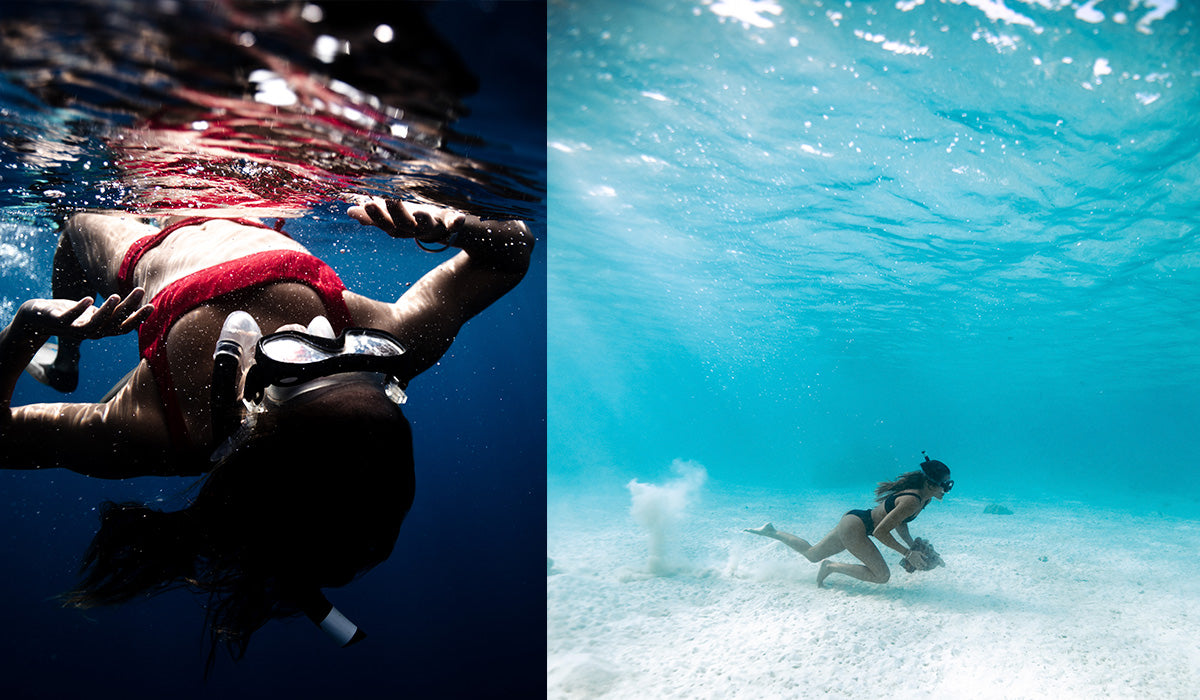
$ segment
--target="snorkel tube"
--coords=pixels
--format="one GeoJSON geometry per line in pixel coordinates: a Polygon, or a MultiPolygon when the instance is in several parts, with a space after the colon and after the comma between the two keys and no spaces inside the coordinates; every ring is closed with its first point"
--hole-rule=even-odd
{"type": "Polygon", "coordinates": [[[257,323],[249,313],[239,310],[230,314],[224,322],[214,351],[210,405],[212,413],[212,425],[215,442],[224,442],[236,431],[241,419],[237,411],[238,399],[238,383],[249,365],[255,345],[261,337],[261,331],[257,323]]]}
{"type": "MultiPolygon", "coordinates": [[[[239,310],[230,314],[224,322],[214,351],[210,401],[214,442],[221,444],[212,455],[212,463],[220,462],[237,448],[239,433],[250,430],[253,421],[244,422],[240,414],[239,382],[251,365],[257,345],[262,336],[259,326],[249,313],[239,310]]],[[[366,637],[365,633],[333,606],[319,590],[315,590],[300,602],[301,611],[343,648],[358,642],[366,637]]]]}
{"type": "Polygon", "coordinates": [[[302,602],[302,610],[306,616],[328,634],[340,647],[344,648],[356,643],[365,638],[366,634],[329,602],[325,596],[318,590],[302,602]]]}

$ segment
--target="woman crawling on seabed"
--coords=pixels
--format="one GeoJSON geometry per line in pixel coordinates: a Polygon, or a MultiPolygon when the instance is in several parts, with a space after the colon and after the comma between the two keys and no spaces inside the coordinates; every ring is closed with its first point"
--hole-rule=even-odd
{"type": "Polygon", "coordinates": [[[940,556],[922,539],[911,537],[908,526],[932,499],[941,500],[954,484],[948,466],[926,456],[919,471],[908,472],[889,482],[881,482],[875,492],[877,504],[870,510],[852,510],[846,513],[832,531],[815,545],[795,535],[779,531],[770,523],[746,532],[778,540],[813,562],[821,562],[817,577],[817,587],[822,587],[828,576],[835,573],[878,584],[886,583],[890,578],[890,570],[876,545],[869,540],[872,536],[885,546],[900,553],[907,570],[926,570],[942,564],[940,556]],[[847,550],[862,563],[856,564],[828,561],[829,557],[847,550]],[[893,534],[903,540],[903,545],[893,534]]]}

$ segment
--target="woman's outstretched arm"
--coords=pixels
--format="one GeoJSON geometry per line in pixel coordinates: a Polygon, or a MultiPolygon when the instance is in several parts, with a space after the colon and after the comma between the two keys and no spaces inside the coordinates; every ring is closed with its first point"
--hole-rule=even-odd
{"type": "Polygon", "coordinates": [[[349,214],[362,223],[379,227],[393,237],[413,238],[432,248],[446,246],[459,249],[458,253],[426,274],[387,310],[387,318],[375,319],[373,324],[395,333],[407,345],[413,361],[412,377],[433,365],[447,350],[463,324],[512,289],[524,277],[529,265],[535,239],[522,221],[487,221],[452,210],[391,200],[375,199],[350,209],[349,214]]]}
{"type": "Polygon", "coordinates": [[[44,342],[52,336],[69,333],[86,339],[122,334],[136,328],[150,311],[150,307],[137,308],[143,295],[140,289],[123,298],[112,296],[97,308],[89,297],[79,300],[35,299],[23,303],[10,325],[0,332],[0,467],[22,469],[61,467],[86,475],[107,478],[121,478],[146,474],[145,464],[162,465],[168,447],[161,411],[152,410],[152,381],[147,370],[135,375],[128,386],[109,403],[51,403],[11,407],[12,395],[21,372],[44,342]]]}
{"type": "Polygon", "coordinates": [[[10,407],[13,392],[18,378],[41,346],[52,336],[67,335],[82,339],[122,335],[135,329],[154,309],[150,306],[138,308],[145,291],[138,287],[125,297],[112,295],[99,307],[94,306],[91,296],[79,300],[61,299],[30,299],[20,306],[12,321],[0,334],[0,420],[10,407]]]}
{"type": "MultiPolygon", "coordinates": [[[[913,560],[923,560],[923,555],[911,549],[911,541],[908,535],[907,524],[902,521],[919,512],[921,508],[920,498],[906,498],[902,501],[897,501],[895,507],[876,527],[873,534],[880,543],[913,560]],[[908,548],[896,540],[892,531],[899,533],[910,544],[908,548]]],[[[920,562],[912,561],[916,565],[920,566],[920,562]]]]}

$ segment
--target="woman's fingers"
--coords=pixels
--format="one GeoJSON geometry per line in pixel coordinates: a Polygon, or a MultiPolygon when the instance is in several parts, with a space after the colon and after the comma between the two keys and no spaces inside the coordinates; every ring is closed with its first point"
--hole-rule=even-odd
{"type": "Polygon", "coordinates": [[[93,298],[86,297],[75,301],[64,299],[38,299],[27,301],[23,308],[28,309],[29,317],[34,325],[53,331],[68,327],[87,312],[92,306],[93,298]]]}
{"type": "Polygon", "coordinates": [[[114,311],[114,320],[117,326],[116,334],[124,334],[137,328],[152,313],[154,306],[141,304],[146,294],[143,288],[137,287],[119,303],[114,311]]]}
{"type": "Polygon", "coordinates": [[[433,228],[435,223],[433,218],[428,211],[418,209],[413,211],[411,215],[415,225],[419,229],[425,229],[427,230],[433,228]]]}
{"type": "Polygon", "coordinates": [[[119,327],[118,334],[124,334],[136,329],[147,319],[152,312],[154,307],[151,305],[146,305],[136,310],[123,321],[121,323],[119,327]]]}
{"type": "Polygon", "coordinates": [[[144,295],[144,289],[138,288],[124,297],[115,294],[110,296],[98,307],[92,307],[89,302],[74,318],[71,325],[73,331],[86,337],[97,338],[123,334],[137,327],[152,312],[152,307],[140,305],[144,295]]]}
{"type": "Polygon", "coordinates": [[[68,306],[57,314],[52,311],[48,313],[54,319],[68,324],[72,323],[84,315],[91,308],[94,301],[93,297],[85,297],[68,306]]]}
{"type": "Polygon", "coordinates": [[[372,224],[380,228],[389,234],[394,235],[396,231],[396,226],[392,218],[389,214],[385,207],[374,201],[365,206],[365,210],[372,224]]]}
{"type": "Polygon", "coordinates": [[[98,306],[94,306],[95,298],[87,297],[78,300],[60,299],[36,299],[27,301],[22,307],[22,316],[33,326],[52,334],[64,334],[85,338],[98,338],[125,333],[137,327],[154,309],[150,306],[141,306],[146,292],[139,287],[126,296],[114,295],[108,297],[98,306]]]}
{"type": "Polygon", "coordinates": [[[116,315],[127,317],[138,310],[145,295],[145,291],[141,286],[131,291],[127,296],[120,300],[116,310],[116,315]]]}
{"type": "Polygon", "coordinates": [[[349,209],[347,214],[364,225],[372,225],[382,229],[390,234],[394,233],[395,227],[385,208],[386,204],[380,198],[362,198],[359,203],[349,209]]]}
{"type": "Polygon", "coordinates": [[[446,230],[450,232],[457,231],[463,225],[466,220],[466,214],[459,211],[447,209],[443,215],[442,222],[446,230]]]}
{"type": "Polygon", "coordinates": [[[364,225],[374,225],[394,237],[417,238],[427,242],[442,240],[450,233],[460,227],[465,219],[465,215],[460,212],[430,205],[424,205],[406,202],[396,199],[383,199],[375,197],[368,201],[364,200],[349,209],[347,214],[364,225]]]}
{"type": "Polygon", "coordinates": [[[412,230],[418,227],[418,222],[414,217],[409,205],[399,200],[389,200],[385,203],[391,220],[398,231],[412,230]]]}
{"type": "Polygon", "coordinates": [[[350,217],[356,220],[363,225],[373,225],[373,222],[370,217],[366,212],[365,205],[356,205],[349,208],[347,212],[350,217]]]}

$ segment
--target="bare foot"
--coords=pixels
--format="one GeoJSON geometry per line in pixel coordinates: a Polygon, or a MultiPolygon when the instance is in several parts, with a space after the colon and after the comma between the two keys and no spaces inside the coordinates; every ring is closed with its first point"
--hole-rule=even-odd
{"type": "Polygon", "coordinates": [[[59,346],[53,343],[46,343],[35,355],[25,370],[38,381],[62,393],[71,393],[77,388],[79,374],[78,369],[79,354],[77,349],[73,354],[69,351],[62,351],[59,346]]]}
{"type": "Polygon", "coordinates": [[[820,565],[817,580],[817,588],[823,588],[823,583],[829,574],[832,573],[831,568],[828,561],[822,561],[820,565]]]}
{"type": "Polygon", "coordinates": [[[773,537],[777,532],[772,523],[768,522],[759,528],[753,529],[746,529],[743,531],[750,533],[769,537],[773,537]]]}

